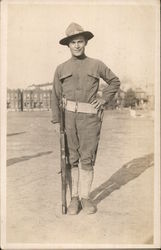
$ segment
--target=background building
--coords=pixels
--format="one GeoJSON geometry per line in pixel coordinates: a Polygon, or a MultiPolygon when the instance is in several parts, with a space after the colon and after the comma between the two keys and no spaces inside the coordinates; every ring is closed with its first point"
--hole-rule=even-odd
{"type": "MultiPolygon", "coordinates": [[[[36,84],[38,85],[33,84],[29,86],[25,89],[24,90],[16,89],[18,90],[12,89],[7,89],[7,108],[8,110],[17,111],[38,111],[49,110],[51,109],[52,95],[52,83],[46,83],[44,84],[36,84]]],[[[132,88],[125,90],[121,88],[118,92],[117,92],[115,96],[106,107],[108,109],[122,108],[131,106],[131,105],[132,100],[134,102],[134,106],[141,109],[154,109],[154,96],[153,89],[143,89],[139,87],[135,87],[137,88],[131,89],[132,88]]],[[[100,82],[99,91],[98,89],[97,98],[102,97],[102,94],[103,90],[107,85],[106,83],[102,82],[100,82]]]]}
{"type": "Polygon", "coordinates": [[[11,111],[21,111],[22,107],[22,93],[20,89],[7,89],[7,109],[11,111]]]}
{"type": "Polygon", "coordinates": [[[51,85],[50,83],[50,87],[44,87],[43,83],[41,87],[41,85],[32,85],[28,87],[29,88],[23,90],[17,89],[18,90],[7,89],[7,109],[13,111],[27,111],[46,110],[50,110],[51,108],[51,96],[52,94],[51,85]]]}
{"type": "Polygon", "coordinates": [[[39,88],[41,87],[36,87],[33,89],[28,89],[24,90],[22,95],[23,97],[23,110],[26,111],[46,110],[50,110],[51,108],[51,92],[53,92],[49,89],[44,89],[46,90],[39,88]]]}

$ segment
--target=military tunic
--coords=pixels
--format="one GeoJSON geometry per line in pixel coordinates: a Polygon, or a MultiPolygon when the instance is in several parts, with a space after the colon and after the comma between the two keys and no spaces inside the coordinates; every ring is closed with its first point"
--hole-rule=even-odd
{"type": "MultiPolygon", "coordinates": [[[[107,87],[103,91],[102,99],[107,103],[112,99],[119,88],[120,82],[118,78],[102,61],[88,57],[84,55],[78,58],[74,56],[67,61],[59,65],[56,70],[54,78],[52,96],[52,118],[54,123],[60,122],[59,102],[60,94],[62,89],[63,95],[67,100],[79,102],[90,103],[96,99],[97,94],[99,86],[99,79],[101,78],[107,83],[107,87]]],[[[82,164],[82,168],[91,168],[95,155],[95,153],[99,139],[100,133],[100,127],[101,123],[100,119],[97,114],[77,113],[66,110],[65,115],[65,122],[67,137],[69,152],[70,162],[72,166],[77,165],[80,159],[82,164]]]]}

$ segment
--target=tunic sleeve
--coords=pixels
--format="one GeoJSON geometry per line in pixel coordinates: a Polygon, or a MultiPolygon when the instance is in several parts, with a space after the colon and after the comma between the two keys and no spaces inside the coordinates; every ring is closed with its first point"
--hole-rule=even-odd
{"type": "Polygon", "coordinates": [[[59,105],[60,101],[61,87],[61,81],[59,80],[58,69],[58,67],[55,72],[53,83],[51,104],[52,114],[52,122],[55,123],[59,123],[60,121],[60,112],[59,105]]]}
{"type": "Polygon", "coordinates": [[[118,77],[102,62],[100,62],[99,67],[100,77],[109,85],[105,87],[103,91],[102,99],[107,103],[112,100],[115,95],[117,92],[120,86],[120,81],[118,77]]]}

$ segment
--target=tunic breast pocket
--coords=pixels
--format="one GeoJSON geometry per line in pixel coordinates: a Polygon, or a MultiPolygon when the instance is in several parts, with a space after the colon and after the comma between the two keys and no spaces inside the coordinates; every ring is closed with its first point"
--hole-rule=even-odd
{"type": "Polygon", "coordinates": [[[87,75],[87,84],[89,88],[96,87],[98,87],[99,81],[99,75],[96,73],[91,73],[90,71],[87,75]]]}
{"type": "Polygon", "coordinates": [[[72,74],[70,71],[69,73],[61,74],[63,75],[59,77],[61,78],[59,78],[62,84],[62,86],[64,94],[68,96],[70,93],[71,95],[71,92],[73,88],[73,79],[72,74]]]}
{"type": "Polygon", "coordinates": [[[67,82],[71,81],[72,73],[66,73],[67,74],[63,74],[62,76],[59,77],[61,78],[59,78],[62,83],[63,84],[67,82]]]}

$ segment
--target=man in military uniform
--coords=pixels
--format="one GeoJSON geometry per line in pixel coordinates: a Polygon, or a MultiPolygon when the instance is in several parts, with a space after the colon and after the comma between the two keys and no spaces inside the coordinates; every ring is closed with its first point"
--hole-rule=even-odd
{"type": "Polygon", "coordinates": [[[52,96],[53,101],[52,104],[52,121],[54,124],[56,132],[59,130],[60,114],[59,109],[59,104],[61,93],[65,98],[66,102],[65,109],[65,126],[71,167],[72,187],[72,196],[70,204],[68,208],[68,214],[77,214],[79,210],[80,204],[84,212],[88,214],[94,213],[96,212],[96,208],[89,196],[94,174],[94,167],[95,157],[100,135],[101,123],[101,119],[98,114],[101,108],[112,99],[119,88],[120,82],[117,76],[101,61],[96,59],[90,58],[85,55],[85,48],[88,42],[94,35],[88,31],[84,31],[82,27],[75,23],[71,23],[66,30],[66,37],[60,40],[59,44],[68,46],[71,52],[71,58],[57,67],[54,78],[52,96]],[[98,99],[97,94],[100,77],[107,83],[107,87],[104,89],[102,97],[98,99]],[[78,193],[79,180],[80,182],[80,186],[81,194],[78,193]],[[78,169],[79,159],[82,164],[78,169]]]}

